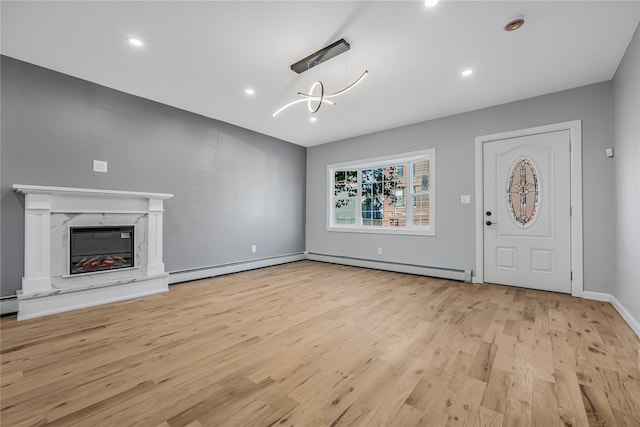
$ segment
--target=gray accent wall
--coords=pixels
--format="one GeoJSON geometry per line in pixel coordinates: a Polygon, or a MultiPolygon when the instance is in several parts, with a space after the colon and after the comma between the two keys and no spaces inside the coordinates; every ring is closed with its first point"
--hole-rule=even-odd
{"type": "Polygon", "coordinates": [[[164,227],[164,259],[167,272],[174,272],[302,252],[305,248],[305,184],[306,152],[305,148],[228,124],[117,91],[7,57],[1,56],[1,163],[0,167],[1,227],[0,250],[1,296],[11,296],[20,288],[23,273],[24,199],[12,190],[13,184],[25,184],[171,193],[175,196],[165,202],[164,227]],[[108,161],[108,173],[91,172],[93,159],[108,161]],[[251,253],[251,245],[257,245],[257,253],[251,253]]]}
{"type": "Polygon", "coordinates": [[[614,162],[605,156],[605,148],[613,146],[613,82],[604,82],[587,86],[407,126],[310,148],[307,152],[307,251],[314,253],[455,269],[475,269],[475,206],[475,141],[476,137],[491,134],[580,119],[582,124],[583,160],[583,203],[585,290],[612,293],[615,266],[614,211],[614,162]],[[428,148],[435,148],[437,157],[436,196],[436,237],[333,232],[327,231],[327,165],[336,163],[409,152],[428,148]],[[469,194],[473,203],[464,205],[460,204],[460,196],[469,194]],[[383,255],[377,255],[377,247],[383,247],[383,255]]]}
{"type": "Polygon", "coordinates": [[[636,320],[640,322],[640,274],[638,270],[640,259],[640,25],[636,30],[616,73],[613,80],[614,92],[615,136],[615,176],[616,216],[615,220],[616,250],[616,264],[615,287],[612,293],[626,308],[636,320]]]}

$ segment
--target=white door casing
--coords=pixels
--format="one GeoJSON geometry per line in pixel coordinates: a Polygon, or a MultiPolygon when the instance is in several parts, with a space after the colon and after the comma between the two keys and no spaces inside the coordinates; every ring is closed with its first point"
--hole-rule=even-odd
{"type": "Polygon", "coordinates": [[[571,292],[570,200],[570,135],[568,130],[552,132],[493,141],[485,143],[483,147],[484,180],[484,278],[485,282],[567,293],[571,292]]]}
{"type": "MultiPolygon", "coordinates": [[[[514,143],[518,138],[567,130],[570,143],[570,151],[567,156],[563,154],[566,163],[564,173],[569,175],[569,195],[565,197],[572,214],[569,218],[568,226],[563,228],[563,232],[569,231],[569,285],[563,283],[561,292],[570,292],[575,296],[587,296],[583,288],[582,205],[581,120],[572,121],[476,137],[476,201],[475,206],[476,228],[476,265],[472,282],[479,283],[499,281],[489,273],[489,278],[485,274],[485,240],[488,229],[495,225],[495,237],[502,239],[508,232],[498,230],[499,223],[497,215],[493,215],[492,226],[486,226],[486,212],[484,208],[485,184],[484,146],[494,141],[511,139],[514,143]]],[[[549,279],[548,273],[544,275],[542,270],[557,269],[557,265],[550,266],[548,248],[541,247],[541,251],[534,253],[536,259],[532,261],[532,253],[527,254],[528,268],[536,263],[535,273],[549,279]]],[[[514,220],[507,209],[506,200],[507,182],[500,186],[504,202],[502,214],[515,226],[514,220]]],[[[534,235],[535,224],[542,218],[540,225],[545,225],[542,216],[537,216],[526,229],[531,229],[530,233],[534,235]]],[[[545,196],[541,187],[540,212],[536,215],[544,215],[545,196]]],[[[545,284],[531,286],[525,282],[522,286],[547,289],[545,284]]],[[[566,189],[557,191],[554,186],[549,196],[557,195],[558,191],[566,193],[566,189]]],[[[529,236],[535,241],[542,241],[544,237],[529,236]]],[[[503,251],[503,265],[506,255],[509,262],[508,251],[503,251]]],[[[540,176],[540,184],[544,186],[545,176],[540,176]]],[[[566,259],[566,244],[563,255],[566,259]]],[[[542,282],[554,283],[551,279],[542,282]]],[[[512,282],[511,285],[518,285],[519,282],[512,282]]],[[[517,154],[512,152],[513,160],[517,154]]],[[[567,224],[565,214],[563,223],[567,224]]],[[[512,170],[510,164],[507,173],[512,170]]],[[[507,162],[506,155],[503,162],[507,162]]],[[[566,270],[562,276],[566,277],[566,270]]]]}

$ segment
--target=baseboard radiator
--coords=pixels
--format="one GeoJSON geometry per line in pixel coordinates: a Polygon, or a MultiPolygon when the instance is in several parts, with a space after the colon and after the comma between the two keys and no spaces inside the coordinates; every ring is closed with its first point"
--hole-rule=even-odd
{"type": "Polygon", "coordinates": [[[0,298],[0,315],[14,314],[18,312],[18,303],[17,296],[13,295],[13,296],[4,297],[0,298]]]}
{"type": "Polygon", "coordinates": [[[293,262],[305,259],[305,253],[297,253],[278,256],[269,257],[252,260],[236,262],[201,268],[186,270],[170,272],[169,281],[169,285],[174,284],[207,278],[255,269],[293,262]]]}
{"type": "Polygon", "coordinates": [[[380,261],[360,258],[313,253],[309,252],[307,255],[307,259],[316,261],[367,268],[389,271],[435,277],[467,282],[471,282],[472,270],[457,269],[427,266],[384,261],[380,261]]]}
{"type": "MultiPolygon", "coordinates": [[[[244,271],[298,261],[305,259],[305,254],[301,252],[300,253],[261,258],[254,260],[243,261],[195,269],[170,272],[169,279],[169,284],[174,284],[244,271]]],[[[0,298],[0,315],[6,315],[18,313],[18,303],[17,296],[13,295],[0,298]]]]}

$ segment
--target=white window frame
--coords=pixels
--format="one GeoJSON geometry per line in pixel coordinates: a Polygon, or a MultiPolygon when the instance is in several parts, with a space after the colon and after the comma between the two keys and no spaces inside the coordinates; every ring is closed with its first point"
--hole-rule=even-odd
{"type": "Polygon", "coordinates": [[[327,165],[327,231],[384,234],[435,236],[436,216],[436,152],[435,148],[393,155],[327,165]],[[383,167],[406,163],[412,164],[427,157],[430,161],[429,208],[429,226],[417,226],[413,224],[412,208],[413,204],[413,196],[423,194],[422,192],[414,193],[412,185],[408,185],[413,176],[413,165],[410,170],[404,172],[407,177],[407,193],[405,197],[405,204],[407,211],[407,226],[399,227],[366,226],[362,224],[361,202],[362,174],[363,169],[383,167]],[[358,178],[356,201],[356,220],[360,223],[352,224],[335,224],[334,182],[335,172],[343,170],[357,170],[358,178]]]}

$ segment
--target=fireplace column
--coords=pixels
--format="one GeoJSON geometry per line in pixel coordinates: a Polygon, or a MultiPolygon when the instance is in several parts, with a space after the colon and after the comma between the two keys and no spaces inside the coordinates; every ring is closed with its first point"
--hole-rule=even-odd
{"type": "Polygon", "coordinates": [[[50,252],[51,194],[30,193],[25,195],[25,237],[24,276],[22,279],[22,290],[24,294],[32,294],[40,292],[51,292],[50,261],[51,256],[50,252]]]}
{"type": "Polygon", "coordinates": [[[162,248],[163,238],[163,200],[161,199],[150,198],[148,202],[148,259],[147,274],[152,275],[161,274],[165,272],[164,268],[162,248]]]}

